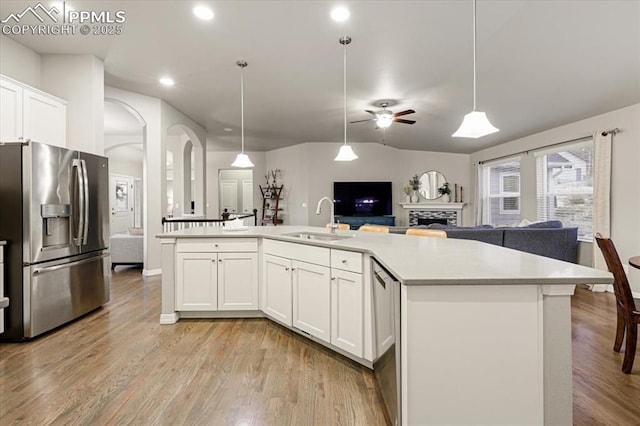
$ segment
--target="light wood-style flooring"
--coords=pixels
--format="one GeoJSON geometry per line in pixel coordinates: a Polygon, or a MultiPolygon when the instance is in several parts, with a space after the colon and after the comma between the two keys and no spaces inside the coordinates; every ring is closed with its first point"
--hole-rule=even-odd
{"type": "MultiPolygon", "coordinates": [[[[386,422],[373,375],[365,368],[265,319],[229,320],[182,320],[173,326],[159,326],[160,278],[142,279],[139,269],[118,269],[113,275],[111,301],[99,310],[31,342],[18,344],[0,343],[0,424],[148,425],[382,425],[386,422]]],[[[573,303],[574,425],[640,425],[640,355],[630,376],[620,372],[622,355],[612,352],[615,312],[613,295],[592,293],[578,287],[573,303]]]]}

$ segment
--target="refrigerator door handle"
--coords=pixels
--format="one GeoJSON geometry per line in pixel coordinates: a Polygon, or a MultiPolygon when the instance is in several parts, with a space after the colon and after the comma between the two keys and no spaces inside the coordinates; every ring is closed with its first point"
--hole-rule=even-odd
{"type": "Polygon", "coordinates": [[[73,262],[65,263],[49,267],[37,268],[33,270],[33,275],[38,275],[44,273],[51,272],[67,268],[78,265],[95,261],[99,259],[102,259],[110,255],[109,253],[104,253],[99,256],[94,256],[73,262]]]}
{"type": "Polygon", "coordinates": [[[83,246],[87,244],[88,233],[89,221],[89,184],[88,179],[87,168],[85,160],[80,160],[82,171],[83,176],[84,208],[83,210],[84,214],[84,222],[82,242],[83,246]]]}
{"type": "MultiPolygon", "coordinates": [[[[78,186],[77,189],[77,196],[74,196],[74,202],[77,203],[78,221],[78,227],[73,238],[76,245],[81,247],[83,240],[83,233],[85,228],[84,224],[85,220],[85,207],[84,176],[82,170],[81,160],[77,159],[73,159],[72,166],[76,171],[76,178],[78,186]]],[[[72,190],[76,191],[75,186],[72,190]]]]}

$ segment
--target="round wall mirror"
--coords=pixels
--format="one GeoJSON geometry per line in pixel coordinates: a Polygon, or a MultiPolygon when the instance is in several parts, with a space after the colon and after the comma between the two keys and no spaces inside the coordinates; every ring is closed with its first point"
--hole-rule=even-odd
{"type": "Polygon", "coordinates": [[[434,200],[442,196],[438,193],[438,189],[442,187],[447,181],[445,176],[440,172],[434,170],[423,173],[419,179],[421,184],[419,191],[420,195],[424,198],[428,200],[434,200]]]}

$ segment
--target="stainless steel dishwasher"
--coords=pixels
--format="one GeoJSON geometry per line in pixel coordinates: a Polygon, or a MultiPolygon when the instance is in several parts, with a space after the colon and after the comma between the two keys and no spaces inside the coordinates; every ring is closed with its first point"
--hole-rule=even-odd
{"type": "Polygon", "coordinates": [[[384,403],[392,425],[401,425],[401,362],[400,351],[401,347],[400,316],[400,284],[395,277],[376,261],[372,260],[374,283],[373,293],[374,303],[375,346],[376,354],[374,360],[374,372],[378,381],[384,403]]]}

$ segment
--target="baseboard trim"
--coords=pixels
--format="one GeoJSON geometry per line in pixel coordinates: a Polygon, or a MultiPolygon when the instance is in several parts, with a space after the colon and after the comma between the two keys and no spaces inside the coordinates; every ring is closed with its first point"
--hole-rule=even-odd
{"type": "Polygon", "coordinates": [[[162,273],[162,269],[160,268],[158,269],[143,269],[142,274],[144,276],[150,276],[161,275],[162,273]]]}
{"type": "Polygon", "coordinates": [[[159,323],[163,325],[174,324],[180,319],[180,315],[178,313],[174,312],[175,313],[167,314],[161,314],[159,323]]]}

